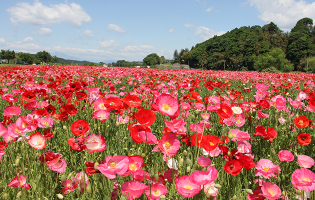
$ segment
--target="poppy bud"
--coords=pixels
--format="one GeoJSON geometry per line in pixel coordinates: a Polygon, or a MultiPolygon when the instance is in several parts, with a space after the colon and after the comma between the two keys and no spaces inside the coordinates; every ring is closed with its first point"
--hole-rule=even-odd
{"type": "Polygon", "coordinates": [[[142,153],[141,156],[142,157],[144,158],[146,155],[145,153],[142,153]]]}
{"type": "Polygon", "coordinates": [[[228,138],[231,139],[234,137],[232,133],[230,131],[228,134],[228,138]]]}
{"type": "Polygon", "coordinates": [[[248,194],[253,194],[252,190],[250,189],[245,189],[245,192],[248,194]]]}
{"type": "Polygon", "coordinates": [[[86,191],[89,193],[91,193],[92,192],[91,187],[90,185],[86,187],[86,191]]]}
{"type": "Polygon", "coordinates": [[[97,166],[100,164],[97,162],[95,162],[94,167],[95,170],[98,170],[97,166]]]}
{"type": "Polygon", "coordinates": [[[236,200],[237,198],[237,196],[235,194],[232,198],[232,200],[236,200]]]}
{"type": "Polygon", "coordinates": [[[20,159],[18,158],[16,158],[15,163],[16,166],[18,166],[20,161],[20,159]]]}
{"type": "Polygon", "coordinates": [[[184,150],[183,153],[184,156],[187,156],[188,154],[186,150],[184,150]]]}
{"type": "Polygon", "coordinates": [[[6,200],[7,200],[9,195],[6,193],[3,194],[3,199],[6,200]]]}
{"type": "Polygon", "coordinates": [[[222,188],[223,187],[219,184],[215,184],[214,187],[218,189],[222,188]]]}
{"type": "Polygon", "coordinates": [[[63,183],[65,181],[67,177],[63,174],[62,175],[60,179],[63,183]]]}
{"type": "Polygon", "coordinates": [[[16,196],[18,197],[16,198],[20,198],[22,195],[22,191],[19,191],[16,196]]]}
{"type": "Polygon", "coordinates": [[[115,126],[116,124],[116,127],[119,127],[120,123],[119,125],[119,122],[116,122],[115,126]]]}
{"type": "Polygon", "coordinates": [[[282,191],[282,195],[285,196],[286,196],[286,192],[284,191],[282,191]]]}
{"type": "Polygon", "coordinates": [[[179,167],[181,167],[183,165],[184,159],[182,158],[180,158],[179,163],[179,167]]]}
{"type": "Polygon", "coordinates": [[[191,168],[189,165],[186,170],[188,172],[190,172],[191,168]]]}
{"type": "Polygon", "coordinates": [[[165,195],[161,195],[160,198],[161,199],[166,199],[166,196],[165,195]]]}
{"type": "Polygon", "coordinates": [[[157,182],[159,178],[159,174],[157,172],[155,175],[155,182],[157,182]]]}
{"type": "Polygon", "coordinates": [[[56,197],[60,200],[64,198],[62,194],[57,194],[56,197]]]}
{"type": "Polygon", "coordinates": [[[67,127],[65,126],[62,127],[64,128],[62,129],[67,130],[67,127]]]}
{"type": "Polygon", "coordinates": [[[125,137],[124,136],[124,140],[127,140],[129,138],[125,137]]]}

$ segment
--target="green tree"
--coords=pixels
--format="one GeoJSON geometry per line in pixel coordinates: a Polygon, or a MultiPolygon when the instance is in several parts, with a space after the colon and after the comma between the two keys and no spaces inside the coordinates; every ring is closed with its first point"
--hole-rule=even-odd
{"type": "Polygon", "coordinates": [[[161,56],[161,64],[166,63],[166,60],[164,56],[161,56]]]}
{"type": "Polygon", "coordinates": [[[278,48],[274,48],[269,52],[262,55],[259,55],[256,59],[255,63],[254,64],[254,68],[258,71],[265,71],[269,69],[275,68],[277,70],[285,72],[290,72],[294,70],[294,66],[293,65],[290,61],[285,58],[285,54],[282,49],[278,48]]]}
{"type": "Polygon", "coordinates": [[[46,63],[51,62],[53,58],[50,54],[51,53],[45,51],[45,50],[43,51],[37,52],[35,56],[35,59],[40,60],[40,62],[44,62],[46,63]]]}
{"type": "Polygon", "coordinates": [[[160,64],[160,58],[156,53],[152,53],[152,54],[147,55],[143,60],[144,65],[153,65],[160,64]]]}
{"type": "Polygon", "coordinates": [[[59,59],[55,54],[52,58],[51,62],[53,63],[57,63],[59,59]]]}
{"type": "Polygon", "coordinates": [[[177,50],[178,49],[176,49],[173,54],[173,58],[175,62],[178,62],[180,59],[179,54],[177,50]]]}
{"type": "Polygon", "coordinates": [[[17,57],[19,58],[15,60],[18,62],[19,62],[23,61],[28,63],[29,64],[33,64],[34,62],[34,58],[31,54],[27,53],[19,52],[20,53],[16,53],[16,57],[17,57]]]}

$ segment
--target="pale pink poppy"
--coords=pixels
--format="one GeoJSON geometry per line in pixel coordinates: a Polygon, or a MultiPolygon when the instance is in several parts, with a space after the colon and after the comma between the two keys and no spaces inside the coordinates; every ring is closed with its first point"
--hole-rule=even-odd
{"type": "Polygon", "coordinates": [[[99,98],[99,89],[101,88],[96,88],[91,87],[87,88],[88,90],[88,98],[90,103],[92,104],[92,102],[93,102],[97,99],[99,98]]]}
{"type": "Polygon", "coordinates": [[[93,102],[94,110],[96,111],[101,110],[105,110],[110,111],[110,108],[108,108],[105,106],[106,100],[106,98],[104,97],[100,97],[98,98],[93,102]]]}
{"type": "Polygon", "coordinates": [[[37,124],[38,116],[35,116],[31,114],[26,115],[28,116],[21,116],[17,118],[16,123],[15,123],[17,127],[20,131],[31,132],[36,130],[38,126],[37,124]]]}
{"type": "Polygon", "coordinates": [[[239,131],[240,133],[240,130],[238,129],[230,129],[229,133],[227,134],[232,134],[233,138],[230,140],[235,141],[237,140],[237,135],[239,131]]]}
{"type": "Polygon", "coordinates": [[[315,112],[315,106],[309,105],[307,105],[306,108],[309,112],[315,112]]]}
{"type": "Polygon", "coordinates": [[[302,107],[302,105],[300,101],[292,101],[290,102],[291,106],[292,106],[297,109],[301,109],[302,107]]]}
{"type": "Polygon", "coordinates": [[[20,175],[18,176],[17,176],[11,180],[11,181],[8,185],[9,187],[13,187],[17,188],[24,187],[28,190],[31,188],[30,185],[26,183],[26,176],[24,175],[20,175]]]}
{"type": "Polygon", "coordinates": [[[90,181],[89,183],[88,176],[83,172],[79,172],[81,173],[77,173],[75,177],[71,177],[71,179],[76,185],[76,187],[80,187],[81,189],[81,193],[85,193],[83,192],[86,191],[87,186],[90,186],[90,181]]]}
{"type": "Polygon", "coordinates": [[[208,121],[210,117],[210,114],[208,113],[200,113],[201,116],[203,120],[208,121]]]}
{"type": "Polygon", "coordinates": [[[314,159],[306,155],[297,155],[299,165],[303,168],[310,168],[315,164],[314,159]]]}
{"type": "Polygon", "coordinates": [[[301,101],[309,98],[309,95],[307,94],[302,90],[300,91],[299,92],[299,93],[296,98],[296,101],[301,101]]]}
{"type": "Polygon", "coordinates": [[[149,186],[145,189],[145,194],[147,195],[148,199],[160,199],[160,196],[167,194],[167,188],[161,183],[155,183],[149,186]]]}
{"type": "Polygon", "coordinates": [[[105,122],[106,120],[110,118],[110,113],[106,110],[98,110],[94,112],[92,117],[93,119],[97,119],[101,121],[101,122],[105,122]]]}
{"type": "Polygon", "coordinates": [[[235,122],[235,118],[226,118],[228,119],[224,119],[223,122],[225,124],[228,126],[230,126],[234,124],[235,122]]]}
{"type": "Polygon", "coordinates": [[[207,194],[211,196],[212,197],[216,197],[218,195],[219,191],[219,189],[214,186],[215,184],[214,180],[213,182],[209,183],[205,185],[204,186],[204,190],[205,194],[207,194]]]}
{"type": "Polygon", "coordinates": [[[130,119],[129,116],[122,117],[124,116],[119,116],[118,121],[119,124],[124,124],[128,123],[129,119],[130,119]]]}
{"type": "Polygon", "coordinates": [[[140,169],[135,172],[133,172],[130,174],[132,178],[136,181],[138,181],[142,182],[146,180],[146,179],[150,179],[150,174],[147,172],[141,169],[140,169]]]}
{"type": "Polygon", "coordinates": [[[194,183],[200,185],[205,185],[210,183],[214,181],[217,177],[218,172],[215,167],[210,167],[206,170],[208,171],[194,171],[190,176],[190,180],[194,183]]]}
{"type": "Polygon", "coordinates": [[[286,150],[281,150],[280,152],[279,150],[278,157],[281,162],[285,161],[289,161],[290,162],[294,160],[294,156],[290,151],[286,150]]]}
{"type": "Polygon", "coordinates": [[[43,128],[52,128],[54,121],[51,117],[41,117],[43,118],[39,118],[38,121],[38,127],[43,128]]]}
{"type": "Polygon", "coordinates": [[[168,156],[172,156],[176,154],[180,147],[180,142],[177,137],[173,134],[169,133],[164,133],[162,137],[158,142],[159,149],[163,152],[161,153],[163,153],[168,156]]]}
{"type": "Polygon", "coordinates": [[[255,85],[255,87],[257,90],[266,91],[268,88],[268,86],[264,85],[266,84],[259,83],[255,85]]]}
{"type": "Polygon", "coordinates": [[[277,176],[273,173],[279,174],[279,173],[281,170],[279,166],[274,164],[273,163],[273,162],[267,159],[260,159],[256,164],[255,176],[262,176],[267,179],[270,179],[270,177],[275,177],[277,176]]]}
{"type": "Polygon", "coordinates": [[[205,109],[205,108],[204,104],[200,103],[195,103],[194,108],[194,110],[200,111],[204,111],[205,109]]]}
{"type": "Polygon", "coordinates": [[[184,176],[179,177],[177,182],[176,183],[176,189],[179,194],[185,197],[190,198],[198,194],[201,189],[201,185],[196,184],[192,182],[189,176],[186,175],[184,176]]]}
{"type": "Polygon", "coordinates": [[[291,181],[295,189],[299,190],[310,191],[311,191],[315,190],[315,173],[310,170],[306,169],[307,168],[301,168],[303,169],[298,169],[294,171],[291,177],[291,181]]]}
{"type": "Polygon", "coordinates": [[[207,110],[209,111],[207,112],[215,112],[219,110],[217,109],[219,109],[221,104],[219,103],[216,104],[208,106],[207,110]]]}
{"type": "Polygon", "coordinates": [[[158,107],[158,108],[162,115],[163,114],[170,116],[172,116],[176,115],[179,109],[179,105],[178,102],[175,98],[168,94],[161,94],[156,100],[156,104],[158,107]]]}
{"type": "Polygon", "coordinates": [[[122,192],[123,195],[127,196],[127,199],[132,200],[140,197],[144,191],[147,187],[145,184],[135,181],[128,181],[123,184],[122,184],[121,188],[122,192]]]}
{"type": "Polygon", "coordinates": [[[0,136],[2,136],[6,135],[8,131],[6,127],[4,127],[0,122],[0,136]]]}
{"type": "Polygon", "coordinates": [[[258,112],[258,117],[257,115],[258,119],[263,118],[268,118],[270,115],[262,112],[260,109],[258,112]]]}
{"type": "Polygon", "coordinates": [[[242,131],[238,131],[240,132],[237,132],[236,137],[238,141],[242,141],[249,140],[251,139],[250,135],[246,132],[242,131]]]}
{"type": "Polygon", "coordinates": [[[278,121],[283,124],[287,121],[287,120],[283,118],[279,118],[278,121]]]}
{"type": "Polygon", "coordinates": [[[235,120],[235,126],[240,127],[241,127],[246,123],[246,119],[243,117],[236,117],[235,120]]]}
{"type": "Polygon", "coordinates": [[[240,153],[246,154],[250,154],[252,151],[251,152],[251,147],[252,147],[250,143],[246,141],[239,141],[237,144],[237,151],[240,153]]]}
{"type": "Polygon", "coordinates": [[[101,173],[107,177],[107,178],[112,179],[116,178],[116,174],[120,175],[125,174],[125,173],[128,169],[129,165],[129,160],[128,156],[122,155],[116,156],[114,157],[110,155],[107,155],[105,159],[105,163],[103,164],[99,164],[97,167],[97,168],[101,173]]]}
{"type": "Polygon", "coordinates": [[[3,115],[7,117],[10,117],[20,115],[21,111],[21,108],[17,106],[8,106],[10,107],[6,107],[4,110],[4,111],[3,115]]]}
{"type": "Polygon", "coordinates": [[[203,133],[204,128],[203,125],[204,124],[190,124],[190,126],[189,126],[191,131],[199,133],[203,133]]]}
{"type": "Polygon", "coordinates": [[[198,164],[202,167],[206,167],[210,165],[211,165],[212,162],[210,158],[202,156],[200,156],[197,160],[198,164]]]}
{"type": "Polygon", "coordinates": [[[63,173],[66,169],[67,165],[66,161],[64,159],[60,158],[56,163],[49,165],[51,164],[47,164],[50,170],[51,169],[53,171],[55,171],[59,173],[63,173]]]}
{"type": "Polygon", "coordinates": [[[44,101],[39,101],[37,104],[37,108],[44,108],[48,106],[50,104],[48,102],[44,101]]]}
{"type": "Polygon", "coordinates": [[[257,90],[255,95],[253,95],[255,98],[256,102],[259,102],[264,99],[265,96],[268,95],[268,92],[264,90],[257,90]]]}
{"type": "Polygon", "coordinates": [[[276,184],[269,182],[264,182],[261,188],[262,194],[265,198],[272,200],[275,200],[283,197],[282,196],[281,190],[276,184]]]}
{"type": "Polygon", "coordinates": [[[211,128],[211,124],[207,121],[203,120],[201,121],[200,122],[200,126],[201,124],[204,128],[209,129],[211,128]]]}
{"type": "Polygon", "coordinates": [[[94,133],[90,135],[86,138],[86,145],[85,143],[82,147],[86,150],[88,150],[88,153],[99,152],[104,151],[106,148],[106,144],[104,136],[100,135],[101,134],[97,135],[94,133]]]}
{"type": "Polygon", "coordinates": [[[220,98],[216,96],[210,96],[208,99],[209,104],[220,104],[220,98]]]}

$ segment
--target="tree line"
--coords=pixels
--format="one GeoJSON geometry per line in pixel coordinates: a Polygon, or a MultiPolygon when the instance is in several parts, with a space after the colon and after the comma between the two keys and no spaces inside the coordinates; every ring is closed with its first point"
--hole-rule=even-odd
{"type": "Polygon", "coordinates": [[[299,20],[291,31],[286,33],[279,29],[277,25],[272,22],[263,26],[245,26],[234,29],[220,36],[216,36],[196,45],[189,50],[188,48],[174,51],[174,61],[187,64],[192,68],[200,68],[214,70],[247,70],[283,72],[298,71],[306,71],[308,61],[308,71],[313,70],[315,73],[315,62],[311,62],[314,55],[315,57],[315,29],[313,25],[313,20],[309,18],[304,18],[299,20]]]}

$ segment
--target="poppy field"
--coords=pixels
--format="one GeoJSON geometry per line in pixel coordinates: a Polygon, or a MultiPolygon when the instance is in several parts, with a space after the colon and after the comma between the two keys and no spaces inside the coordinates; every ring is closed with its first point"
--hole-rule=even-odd
{"type": "Polygon", "coordinates": [[[156,199],[179,200],[183,199],[210,200],[247,199],[251,200],[274,199],[315,199],[315,144],[314,139],[315,113],[315,75],[308,73],[270,73],[219,71],[146,69],[137,68],[62,66],[9,66],[0,68],[0,199],[102,199],[118,200],[123,199],[156,199]]]}

